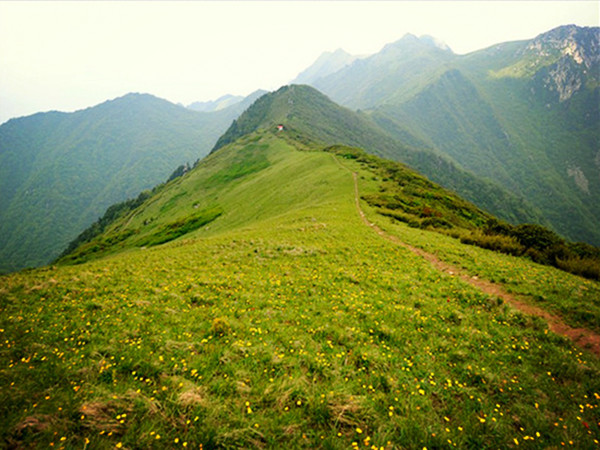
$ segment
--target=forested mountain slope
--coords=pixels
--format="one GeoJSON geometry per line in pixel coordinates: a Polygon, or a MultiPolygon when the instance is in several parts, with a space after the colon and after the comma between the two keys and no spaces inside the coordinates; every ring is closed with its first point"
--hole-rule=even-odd
{"type": "Polygon", "coordinates": [[[457,55],[424,39],[409,35],[372,56],[356,61],[347,67],[311,83],[340,104],[367,112],[373,120],[395,137],[422,143],[450,157],[462,167],[479,176],[488,178],[539,207],[553,228],[571,239],[600,244],[600,158],[597,145],[600,140],[599,50],[600,29],[565,26],[546,32],[532,40],[504,43],[466,55],[457,55]]]}
{"type": "Polygon", "coordinates": [[[0,272],[47,263],[58,255],[65,246],[98,217],[113,203],[133,197],[167,179],[176,167],[187,162],[191,163],[208,153],[213,144],[241,111],[238,106],[209,113],[194,112],[149,95],[131,94],[75,113],[48,112],[11,120],[0,126],[0,272]]]}

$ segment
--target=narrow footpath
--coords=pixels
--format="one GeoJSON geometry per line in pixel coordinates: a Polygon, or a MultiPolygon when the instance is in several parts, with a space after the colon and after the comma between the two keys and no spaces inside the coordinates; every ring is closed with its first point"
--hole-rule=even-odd
{"type": "MultiPolygon", "coordinates": [[[[355,200],[357,210],[364,223],[371,228],[383,238],[407,249],[430,262],[435,268],[452,276],[456,276],[483,292],[487,294],[501,298],[504,302],[524,313],[540,317],[546,320],[551,331],[570,339],[579,347],[590,351],[600,357],[600,335],[590,330],[583,328],[574,328],[565,323],[561,318],[540,308],[517,299],[512,295],[504,290],[500,285],[470,275],[461,269],[439,260],[436,255],[402,242],[398,237],[388,234],[375,224],[370,222],[365,215],[360,205],[357,173],[352,172],[354,182],[355,200]]],[[[349,170],[345,167],[338,162],[341,166],[349,170]]]]}

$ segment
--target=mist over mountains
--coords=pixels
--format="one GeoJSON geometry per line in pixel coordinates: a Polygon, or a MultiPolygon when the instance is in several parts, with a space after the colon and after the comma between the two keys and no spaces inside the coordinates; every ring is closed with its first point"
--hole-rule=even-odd
{"type": "Polygon", "coordinates": [[[340,50],[324,54],[293,81],[311,85],[325,95],[299,87],[289,89],[289,100],[300,91],[304,100],[288,110],[288,105],[268,105],[270,96],[259,90],[247,97],[225,96],[213,102],[196,102],[185,108],[148,95],[131,94],[72,114],[49,112],[11,120],[0,127],[0,270],[8,271],[49,262],[78,234],[112,204],[133,197],[167,179],[177,166],[203,158],[216,144],[216,148],[268,120],[285,124],[290,131],[300,127],[308,138],[329,145],[340,143],[368,148],[379,155],[403,162],[511,223],[534,222],[548,225],[570,239],[600,244],[600,154],[596,145],[600,141],[598,28],[564,26],[525,41],[503,43],[465,55],[457,55],[435,38],[407,35],[373,55],[357,57],[340,50]],[[270,118],[261,116],[260,110],[281,111],[270,118]],[[251,105],[252,114],[238,117],[251,105]]]}

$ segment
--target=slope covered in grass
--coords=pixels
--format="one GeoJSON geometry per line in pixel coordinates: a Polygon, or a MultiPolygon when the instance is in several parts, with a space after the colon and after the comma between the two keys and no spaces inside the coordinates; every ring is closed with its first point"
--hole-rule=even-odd
{"type": "Polygon", "coordinates": [[[533,222],[543,222],[534,206],[503,189],[458,167],[451,159],[433,151],[417,139],[411,141],[410,136],[404,135],[397,139],[385,131],[366,114],[352,111],[336,104],[318,91],[308,86],[301,86],[292,85],[283,87],[276,91],[260,98],[240,116],[217,142],[213,152],[242,136],[259,129],[271,129],[280,124],[284,125],[286,130],[284,134],[308,145],[332,145],[341,144],[360,147],[373,154],[404,163],[431,179],[499,217],[512,223],[533,222]]]}
{"type": "MultiPolygon", "coordinates": [[[[366,164],[341,152],[309,151],[276,133],[253,134],[219,150],[189,173],[166,186],[97,239],[133,229],[137,232],[93,255],[81,251],[78,265],[62,265],[0,277],[0,401],[0,442],[5,446],[101,448],[273,448],[436,448],[466,447],[483,448],[593,446],[600,437],[597,416],[600,394],[600,364],[594,356],[549,333],[543,321],[522,315],[448,274],[437,271],[425,260],[381,237],[364,225],[356,210],[352,172],[357,172],[361,195],[376,195],[382,182],[366,164]],[[214,206],[223,212],[209,224],[165,244],[139,248],[139,241],[174,223],[214,206]]],[[[598,283],[580,281],[581,303],[598,294],[598,283]]],[[[418,229],[402,228],[408,239],[422,239],[418,229]]],[[[553,270],[549,275],[560,284],[566,274],[553,270]]],[[[436,240],[423,239],[437,251],[436,240]]]]}
{"type": "Polygon", "coordinates": [[[131,94],[73,113],[48,112],[11,120],[0,126],[0,273],[49,263],[73,239],[103,213],[106,208],[115,203],[137,195],[142,191],[166,180],[176,167],[187,162],[192,163],[207,154],[218,138],[249,103],[245,102],[214,112],[196,112],[146,94],[131,94]]]}

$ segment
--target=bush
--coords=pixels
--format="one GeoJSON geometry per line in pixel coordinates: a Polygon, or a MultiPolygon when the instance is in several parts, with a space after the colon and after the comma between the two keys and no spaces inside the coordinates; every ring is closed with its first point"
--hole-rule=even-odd
{"type": "Polygon", "coordinates": [[[524,224],[516,226],[501,222],[496,219],[490,219],[482,232],[474,232],[461,238],[461,242],[478,246],[505,253],[516,255],[525,255],[535,262],[556,267],[562,270],[591,279],[600,279],[600,249],[585,243],[569,243],[550,230],[535,224],[524,224]]]}
{"type": "Polygon", "coordinates": [[[445,219],[441,217],[426,217],[421,223],[421,228],[428,228],[430,227],[438,229],[450,229],[454,226],[445,219]]]}
{"type": "Polygon", "coordinates": [[[589,258],[582,258],[577,256],[565,259],[557,258],[556,263],[557,267],[563,270],[589,279],[600,280],[600,261],[589,258]]]}
{"type": "Polygon", "coordinates": [[[532,248],[547,254],[547,250],[563,245],[564,245],[564,241],[560,237],[550,230],[539,225],[533,224],[522,224],[513,228],[510,234],[514,237],[524,246],[528,248],[532,248]]]}
{"type": "Polygon", "coordinates": [[[509,236],[490,234],[485,234],[479,230],[475,230],[469,234],[463,235],[460,239],[462,243],[473,245],[499,252],[517,256],[521,255],[525,252],[526,248],[522,245],[513,237],[509,236]]]}
{"type": "Polygon", "coordinates": [[[407,214],[401,211],[380,208],[376,211],[380,214],[384,216],[389,217],[401,222],[408,223],[416,219],[413,215],[407,214]]]}
{"type": "Polygon", "coordinates": [[[580,242],[575,243],[567,243],[569,250],[576,255],[582,258],[586,258],[595,259],[600,261],[600,248],[591,245],[586,243],[580,242]]]}

